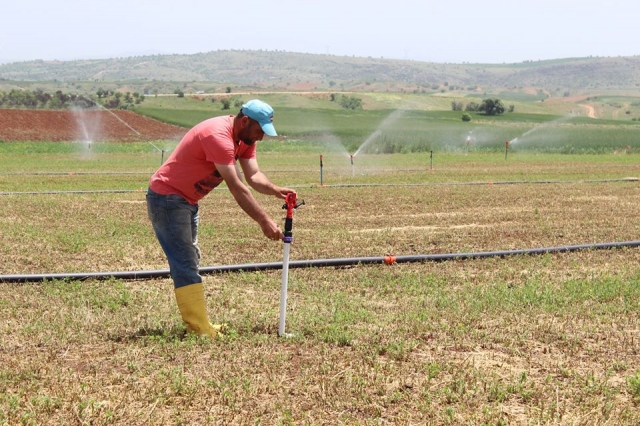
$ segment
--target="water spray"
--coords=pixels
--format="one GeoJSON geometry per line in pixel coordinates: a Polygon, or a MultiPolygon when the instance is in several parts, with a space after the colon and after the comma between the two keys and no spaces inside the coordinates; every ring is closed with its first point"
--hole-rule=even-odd
{"type": "Polygon", "coordinates": [[[164,162],[164,158],[165,150],[163,149],[158,148],[157,146],[150,142],[148,142],[149,144],[157,150],[161,152],[161,160],[160,164],[161,166],[164,162]]]}
{"type": "Polygon", "coordinates": [[[124,125],[127,127],[139,136],[142,136],[138,131],[121,118],[111,110],[105,107],[98,102],[96,102],[96,105],[102,109],[109,113],[124,125]]]}
{"type": "Polygon", "coordinates": [[[354,165],[354,161],[353,159],[354,155],[352,155],[354,154],[350,155],[350,159],[352,172],[352,176],[355,176],[354,165]]]}
{"type": "Polygon", "coordinates": [[[283,257],[281,291],[279,328],[278,333],[279,337],[291,337],[291,334],[285,333],[286,309],[287,298],[288,276],[289,263],[290,245],[293,241],[292,231],[293,219],[293,213],[298,207],[305,204],[304,200],[298,204],[296,193],[292,192],[287,194],[283,208],[287,210],[285,221],[284,234],[283,243],[284,241],[283,257]]]}

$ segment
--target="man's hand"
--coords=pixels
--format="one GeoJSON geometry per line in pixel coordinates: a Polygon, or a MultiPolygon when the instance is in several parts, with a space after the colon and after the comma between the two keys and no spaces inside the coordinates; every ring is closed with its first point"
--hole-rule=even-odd
{"type": "Polygon", "coordinates": [[[266,237],[270,239],[275,241],[282,240],[284,236],[281,230],[275,222],[272,219],[268,218],[260,223],[263,233],[266,237]]]}
{"type": "Polygon", "coordinates": [[[288,188],[282,187],[276,187],[275,190],[275,196],[278,198],[282,199],[286,199],[288,193],[293,193],[297,192],[293,190],[288,188]]]}

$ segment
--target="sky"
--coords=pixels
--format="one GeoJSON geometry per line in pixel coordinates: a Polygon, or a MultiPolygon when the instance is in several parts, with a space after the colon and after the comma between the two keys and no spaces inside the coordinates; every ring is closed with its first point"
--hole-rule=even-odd
{"type": "Polygon", "coordinates": [[[5,0],[0,8],[0,62],[44,60],[98,59],[156,54],[188,54],[233,49],[279,51],[410,60],[441,63],[510,63],[574,57],[603,56],[632,56],[640,53],[636,27],[640,13],[640,1],[634,0],[370,0],[239,0],[5,0]]]}

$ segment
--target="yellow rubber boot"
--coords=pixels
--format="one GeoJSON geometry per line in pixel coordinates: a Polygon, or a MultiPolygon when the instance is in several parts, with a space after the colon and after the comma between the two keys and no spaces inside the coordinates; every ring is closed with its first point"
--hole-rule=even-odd
{"type": "Polygon", "coordinates": [[[225,337],[221,331],[223,326],[218,324],[214,325],[210,323],[207,314],[205,301],[203,283],[196,283],[178,288],[174,290],[178,306],[183,320],[187,325],[187,332],[196,334],[200,336],[206,336],[215,339],[225,337]]]}

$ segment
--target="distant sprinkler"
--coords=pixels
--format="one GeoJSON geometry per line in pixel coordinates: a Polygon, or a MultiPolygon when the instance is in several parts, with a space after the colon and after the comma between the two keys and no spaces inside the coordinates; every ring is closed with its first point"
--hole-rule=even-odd
{"type": "Polygon", "coordinates": [[[320,186],[323,186],[323,156],[324,155],[320,154],[320,186]]]}
{"type": "Polygon", "coordinates": [[[354,169],[354,163],[353,159],[354,155],[352,155],[354,154],[350,155],[350,159],[352,171],[352,176],[356,175],[355,174],[354,169]]]}
{"type": "Polygon", "coordinates": [[[505,143],[505,160],[507,159],[508,151],[510,142],[507,140],[505,143]]]}

